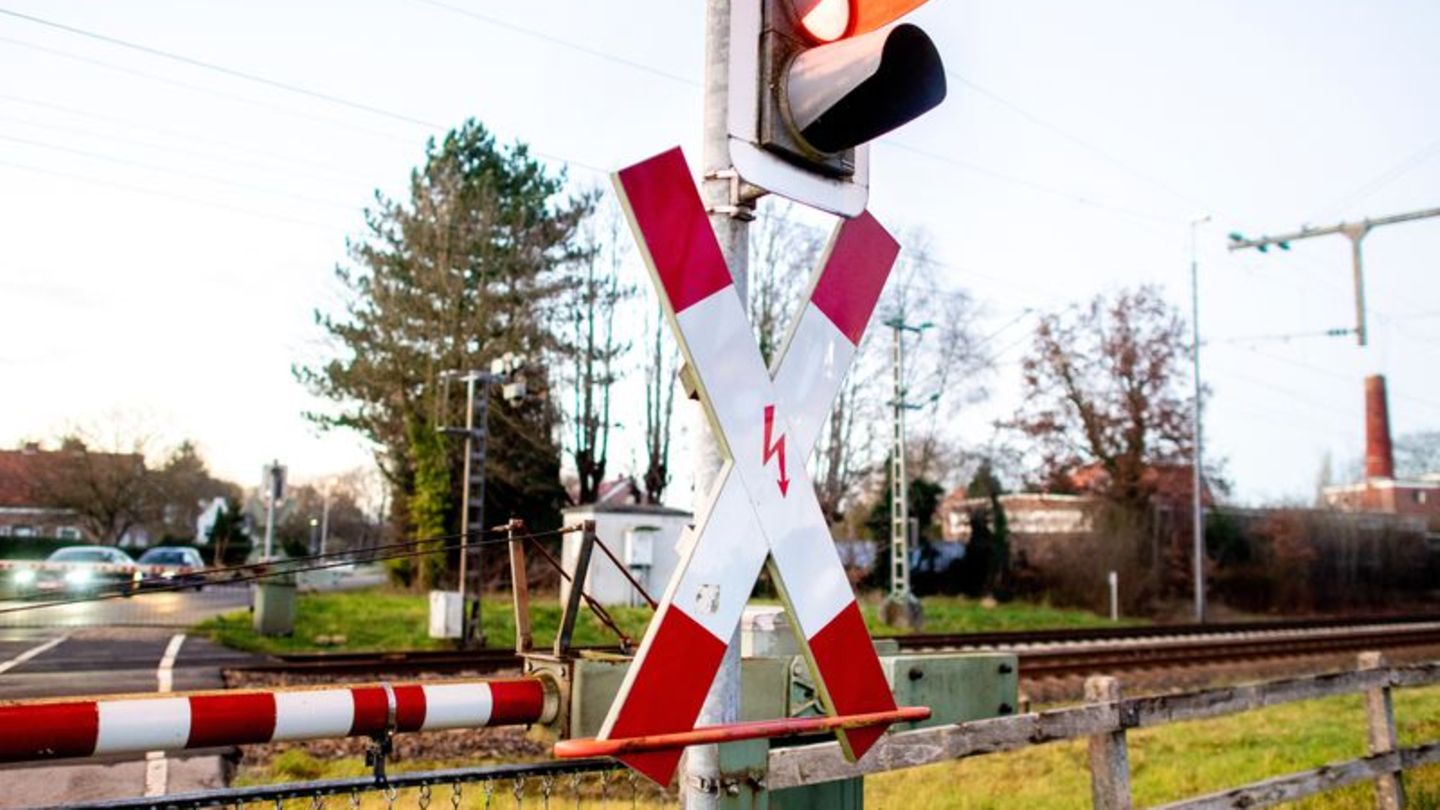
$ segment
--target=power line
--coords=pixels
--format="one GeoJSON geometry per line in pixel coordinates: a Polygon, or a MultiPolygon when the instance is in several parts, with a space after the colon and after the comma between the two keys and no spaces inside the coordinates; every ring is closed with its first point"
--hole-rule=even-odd
{"type": "MultiPolygon", "coordinates": [[[[71,60],[221,98],[267,109],[291,116],[340,126],[397,142],[411,144],[413,139],[359,125],[355,122],[313,115],[286,107],[207,87],[195,85],[147,72],[8,37],[0,37],[1,42],[71,60]]],[[[245,79],[273,88],[282,89],[319,99],[327,95],[283,82],[277,82],[178,55],[172,55],[141,45],[34,18],[0,8],[0,13],[29,19],[83,36],[89,36],[124,47],[171,56],[187,64],[213,69],[231,77],[245,79]]],[[[387,117],[423,127],[432,132],[447,129],[442,125],[358,102],[351,106],[338,96],[333,103],[369,111],[375,111],[387,117]]],[[[580,161],[567,159],[554,154],[527,146],[530,153],[540,158],[602,174],[609,174],[608,170],[580,161]]]]}
{"type": "MultiPolygon", "coordinates": [[[[0,121],[6,121],[30,128],[94,138],[103,138],[107,141],[125,143],[170,154],[188,155],[203,160],[226,164],[240,168],[301,176],[329,183],[338,182],[336,177],[236,158],[226,155],[119,135],[111,134],[100,135],[84,129],[53,124],[43,124],[0,114],[0,121]]],[[[359,180],[358,174],[354,179],[359,180]]]]}
{"type": "MultiPolygon", "coordinates": [[[[0,93],[0,100],[110,124],[141,129],[154,133],[187,141],[204,140],[213,145],[231,151],[240,152],[300,166],[306,166],[330,173],[331,179],[342,178],[370,181],[368,177],[343,166],[256,148],[248,144],[216,138],[210,133],[203,134],[159,127],[131,119],[107,115],[36,99],[0,93]]],[[[49,126],[25,121],[28,126],[43,127],[49,126]]],[[[175,146],[156,147],[174,151],[175,146]]],[[[73,129],[72,131],[93,134],[85,130],[73,129]]],[[[312,174],[316,178],[322,175],[312,174]]]]}
{"type": "Polygon", "coordinates": [[[1157,217],[1150,214],[1095,200],[1073,192],[1023,179],[954,157],[905,143],[892,138],[885,138],[876,143],[911,153],[1035,191],[1069,200],[1074,203],[1119,215],[1146,224],[1174,225],[1179,221],[1157,217]]]}
{"type": "Polygon", "coordinates": [[[1035,126],[1048,131],[1094,154],[1124,172],[1165,191],[1175,198],[1204,211],[1214,211],[1213,207],[1200,202],[1153,176],[1134,168],[1095,144],[1037,115],[981,85],[955,72],[946,70],[948,76],[968,89],[1010,110],[1035,126]]]}
{"type": "Polygon", "coordinates": [[[343,232],[343,227],[313,221],[282,216],[196,197],[59,171],[0,159],[0,166],[77,182],[101,186],[204,206],[284,223],[321,229],[333,235],[338,231],[343,232]]]}
{"type": "Polygon", "coordinates": [[[140,70],[38,44],[1,36],[0,42],[46,54],[54,57],[87,64],[108,70],[176,87],[190,91],[277,112],[282,114],[344,128],[400,143],[413,143],[412,139],[361,125],[352,121],[311,114],[283,106],[204,86],[196,85],[140,70]]]}
{"type": "Polygon", "coordinates": [[[247,81],[378,116],[433,129],[444,129],[438,124],[413,116],[388,110],[331,93],[312,89],[150,46],[5,8],[0,8],[0,14],[126,49],[247,81]]]}
{"type": "MultiPolygon", "coordinates": [[[[1242,346],[1242,348],[1260,357],[1308,370],[1314,373],[1340,380],[1353,384],[1354,380],[1351,375],[1340,374],[1331,370],[1293,359],[1264,352],[1253,346],[1242,346]]],[[[1440,402],[1433,401],[1398,392],[1391,385],[1389,392],[1391,396],[1440,410],[1440,402]]]]}
{"type": "Polygon", "coordinates": [[[560,38],[548,33],[438,0],[413,0],[419,3],[440,9],[580,53],[693,87],[702,86],[699,80],[684,76],[650,65],[586,46],[576,42],[560,38]]]}
{"type": "Polygon", "coordinates": [[[364,207],[286,191],[205,174],[107,155],[77,148],[62,146],[4,134],[0,134],[0,140],[13,143],[70,154],[119,165],[234,187],[247,190],[284,197],[307,204],[334,207],[353,212],[364,207]]]}
{"type": "Polygon", "coordinates": [[[1350,204],[1367,198],[1422,164],[1440,151],[1440,140],[1436,140],[1424,146],[1354,189],[1350,193],[1328,206],[1322,216],[1326,216],[1337,213],[1350,204]]]}

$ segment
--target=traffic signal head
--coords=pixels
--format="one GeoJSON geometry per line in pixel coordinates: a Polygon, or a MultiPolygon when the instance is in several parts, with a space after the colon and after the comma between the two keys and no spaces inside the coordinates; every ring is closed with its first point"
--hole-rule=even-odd
{"type": "Polygon", "coordinates": [[[935,44],[914,24],[891,24],[926,0],[733,0],[731,14],[729,125],[732,161],[749,184],[837,213],[851,216],[863,210],[868,189],[866,143],[914,119],[938,105],[946,95],[945,71],[935,44]]]}

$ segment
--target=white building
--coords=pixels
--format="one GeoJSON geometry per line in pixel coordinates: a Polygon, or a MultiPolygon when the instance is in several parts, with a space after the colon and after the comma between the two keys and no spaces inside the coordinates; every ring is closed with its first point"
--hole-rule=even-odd
{"type": "MultiPolygon", "coordinates": [[[[654,598],[659,600],[677,565],[680,556],[678,547],[684,530],[693,520],[690,512],[666,507],[627,503],[600,503],[564,509],[565,525],[574,525],[587,520],[595,521],[596,536],[628,569],[632,577],[654,598]]],[[[585,592],[603,605],[645,605],[645,600],[605,552],[597,546],[592,552],[585,583],[585,592]]],[[[564,534],[561,563],[567,571],[575,570],[583,535],[577,532],[564,534]]],[[[568,599],[571,582],[561,580],[561,602],[568,599]]]]}

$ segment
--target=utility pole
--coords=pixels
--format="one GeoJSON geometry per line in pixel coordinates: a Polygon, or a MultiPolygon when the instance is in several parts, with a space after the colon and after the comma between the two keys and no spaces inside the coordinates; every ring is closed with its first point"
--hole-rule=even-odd
{"type": "Polygon", "coordinates": [[[908,506],[908,476],[906,467],[905,412],[924,406],[907,402],[904,369],[904,334],[909,332],[919,335],[933,325],[928,322],[917,325],[908,324],[898,315],[884,322],[892,329],[893,339],[892,371],[893,376],[891,474],[890,591],[886,609],[888,623],[916,627],[921,623],[919,604],[911,591],[909,558],[911,525],[908,506]]]}
{"type": "Polygon", "coordinates": [[[273,556],[274,515],[276,503],[283,498],[285,485],[286,468],[275,460],[265,468],[263,491],[266,499],[266,521],[263,548],[263,560],[269,561],[273,556]]]}
{"type": "Polygon", "coordinates": [[[1200,338],[1198,284],[1197,231],[1199,225],[1210,222],[1211,216],[1207,215],[1190,222],[1191,250],[1190,268],[1192,301],[1192,354],[1193,376],[1192,428],[1193,440],[1192,468],[1193,512],[1192,518],[1193,548],[1194,613],[1196,623],[1205,623],[1204,541],[1204,518],[1202,496],[1203,477],[1202,466],[1203,455],[1202,444],[1201,403],[1202,388],[1200,362],[1200,338]]]}
{"type": "MultiPolygon", "coordinates": [[[[754,217],[754,196],[744,197],[738,175],[731,162],[728,131],[729,61],[732,8],[730,0],[707,0],[701,195],[724,257],[742,301],[748,300],[748,224],[754,217]]],[[[738,632],[730,639],[722,662],[696,720],[697,726],[734,723],[740,721],[740,656],[738,632]]],[[[720,784],[721,774],[718,745],[689,747],[684,759],[682,783],[683,803],[686,808],[719,808],[724,794],[713,787],[720,784]]],[[[701,428],[694,433],[694,491],[699,498],[711,491],[723,461],[720,447],[711,433],[699,402],[694,407],[701,428]]]]}
{"type": "Polygon", "coordinates": [[[330,486],[328,484],[322,495],[322,513],[320,529],[320,538],[319,542],[321,555],[326,554],[328,542],[328,521],[330,508],[331,496],[330,486]]]}
{"type": "Polygon", "coordinates": [[[1364,296],[1362,242],[1371,230],[1378,227],[1440,216],[1440,207],[1353,222],[1342,222],[1336,225],[1319,228],[1303,227],[1296,232],[1274,236],[1264,236],[1251,240],[1238,233],[1230,233],[1229,251],[1251,248],[1266,252],[1272,244],[1284,250],[1290,250],[1290,243],[1302,239],[1334,234],[1344,235],[1351,243],[1353,278],[1354,282],[1356,318],[1355,332],[1358,346],[1367,346],[1368,334],[1364,296]]]}

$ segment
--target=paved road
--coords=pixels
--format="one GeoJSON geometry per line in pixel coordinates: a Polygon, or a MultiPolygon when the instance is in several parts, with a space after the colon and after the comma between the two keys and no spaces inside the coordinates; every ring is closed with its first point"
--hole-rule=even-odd
{"type": "Polygon", "coordinates": [[[67,604],[48,605],[40,601],[0,601],[0,628],[30,628],[129,626],[186,627],[211,616],[248,607],[250,589],[246,585],[211,586],[200,592],[188,591],[141,593],[131,597],[67,604]]]}
{"type": "MultiPolygon", "coordinates": [[[[105,694],[154,692],[167,682],[176,691],[223,688],[220,668],[253,660],[254,656],[220,647],[205,639],[186,636],[183,630],[153,627],[0,628],[0,699],[45,698],[105,694]],[[163,662],[169,650],[175,651],[169,666],[163,662]]],[[[39,767],[29,766],[0,767],[0,809],[63,804],[87,800],[141,796],[225,786],[227,766],[222,751],[199,751],[180,757],[116,757],[39,767]]]]}
{"type": "MultiPolygon", "coordinates": [[[[153,692],[168,682],[174,692],[222,688],[221,669],[254,660],[255,656],[223,648],[205,639],[186,635],[186,628],[206,618],[249,606],[249,586],[211,586],[202,591],[143,593],[131,598],[35,608],[36,603],[0,601],[0,700],[153,692]],[[170,667],[161,666],[170,648],[177,649],[170,667]],[[4,613],[15,606],[27,609],[4,613]]],[[[151,795],[224,786],[226,774],[225,751],[189,752],[183,757],[97,759],[42,767],[0,766],[0,809],[56,805],[88,800],[151,795]]],[[[384,575],[369,567],[302,578],[302,587],[326,590],[362,587],[379,583],[384,575]]]]}

